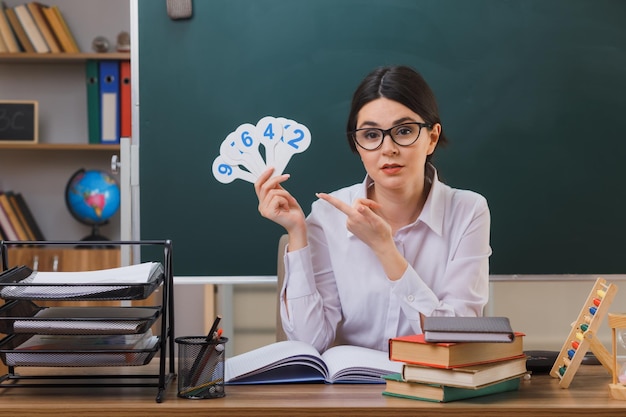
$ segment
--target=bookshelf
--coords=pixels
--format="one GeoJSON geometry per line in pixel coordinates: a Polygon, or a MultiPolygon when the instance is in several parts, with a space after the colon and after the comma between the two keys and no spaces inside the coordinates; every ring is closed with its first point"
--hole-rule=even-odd
{"type": "MultiPolygon", "coordinates": [[[[123,31],[130,32],[130,0],[115,0],[104,2],[86,2],[79,0],[60,0],[53,2],[41,2],[50,6],[57,5],[62,12],[81,52],[77,53],[0,53],[0,99],[11,100],[37,100],[39,104],[39,143],[0,143],[0,190],[19,192],[23,194],[47,240],[78,240],[88,235],[89,227],[76,221],[67,210],[64,197],[65,186],[73,173],[80,169],[96,169],[110,172],[112,156],[120,156],[120,146],[116,144],[89,144],[86,82],[86,63],[90,60],[130,60],[130,52],[115,52],[116,36],[123,31]],[[91,45],[93,38],[103,36],[109,40],[110,48],[108,52],[100,53],[92,52],[91,45]]],[[[108,239],[120,240],[121,215],[119,211],[101,231],[108,239]]],[[[64,271],[73,268],[70,254],[64,253],[64,271]]],[[[27,3],[27,0],[5,0],[6,7],[12,7],[27,3]]],[[[112,265],[98,265],[98,267],[119,266],[119,257],[112,257],[112,265]]],[[[46,259],[51,256],[42,253],[39,259],[46,259]]]]}

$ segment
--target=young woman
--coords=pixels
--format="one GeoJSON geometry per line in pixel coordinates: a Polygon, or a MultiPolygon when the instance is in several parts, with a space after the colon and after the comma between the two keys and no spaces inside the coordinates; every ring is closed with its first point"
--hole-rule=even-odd
{"type": "Polygon", "coordinates": [[[307,218],[297,201],[281,185],[289,178],[288,174],[272,177],[273,168],[268,169],[255,184],[261,215],[283,226],[290,237],[285,256],[285,279],[281,294],[281,317],[287,338],[309,342],[321,352],[335,344],[349,344],[387,351],[389,337],[420,333],[424,316],[480,316],[488,298],[488,259],[490,255],[490,214],[485,198],[474,192],[452,188],[439,181],[436,170],[430,161],[437,145],[446,143],[434,94],[419,73],[404,65],[375,69],[361,83],[354,94],[347,126],[348,145],[361,159],[367,174],[363,182],[329,193],[318,193],[307,218]]]}

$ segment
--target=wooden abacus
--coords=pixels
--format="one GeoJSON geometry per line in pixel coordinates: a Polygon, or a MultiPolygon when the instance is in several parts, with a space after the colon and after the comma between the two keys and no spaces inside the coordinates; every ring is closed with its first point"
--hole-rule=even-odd
{"type": "Polygon", "coordinates": [[[560,378],[559,384],[561,388],[568,388],[587,351],[590,349],[603,366],[610,372],[614,372],[613,357],[595,335],[607,313],[617,291],[617,286],[613,284],[607,284],[606,280],[598,278],[586,301],[569,334],[550,372],[551,377],[560,378]]]}

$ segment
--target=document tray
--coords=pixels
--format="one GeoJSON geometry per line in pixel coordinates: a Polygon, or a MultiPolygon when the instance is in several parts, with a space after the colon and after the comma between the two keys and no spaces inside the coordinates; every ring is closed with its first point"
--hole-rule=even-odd
{"type": "Polygon", "coordinates": [[[144,348],[138,349],[108,349],[104,347],[89,349],[72,350],[56,349],[15,349],[31,337],[30,335],[17,335],[13,334],[6,337],[0,341],[0,357],[6,366],[73,367],[83,367],[138,366],[147,364],[159,349],[160,336],[153,336],[150,344],[144,348]]]}
{"type": "Polygon", "coordinates": [[[82,283],[78,284],[60,283],[32,283],[32,271],[29,267],[21,266],[7,270],[0,275],[0,298],[7,300],[44,300],[67,301],[92,300],[139,300],[147,298],[163,281],[164,277],[163,270],[151,276],[149,281],[144,283],[126,283],[122,282],[108,283],[82,283]]]}
{"type": "Polygon", "coordinates": [[[13,300],[0,307],[0,333],[9,334],[25,334],[32,333],[52,335],[79,335],[83,334],[98,335],[130,334],[145,333],[160,316],[160,307],[41,307],[30,301],[24,300],[13,300]]]}

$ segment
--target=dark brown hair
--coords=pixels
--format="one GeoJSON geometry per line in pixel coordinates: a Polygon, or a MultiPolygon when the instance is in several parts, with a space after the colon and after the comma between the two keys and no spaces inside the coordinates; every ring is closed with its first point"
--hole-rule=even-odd
{"type": "MultiPolygon", "coordinates": [[[[358,114],[362,107],[374,100],[380,98],[385,98],[399,102],[423,118],[426,123],[430,124],[441,123],[436,99],[431,89],[422,76],[412,68],[405,66],[389,66],[375,69],[365,77],[354,93],[347,123],[347,139],[352,152],[357,153],[356,145],[353,140],[351,132],[355,130],[358,114]]],[[[438,143],[440,145],[445,145],[447,141],[442,128],[438,143]]],[[[431,160],[432,154],[428,156],[427,161],[431,160]]]]}

